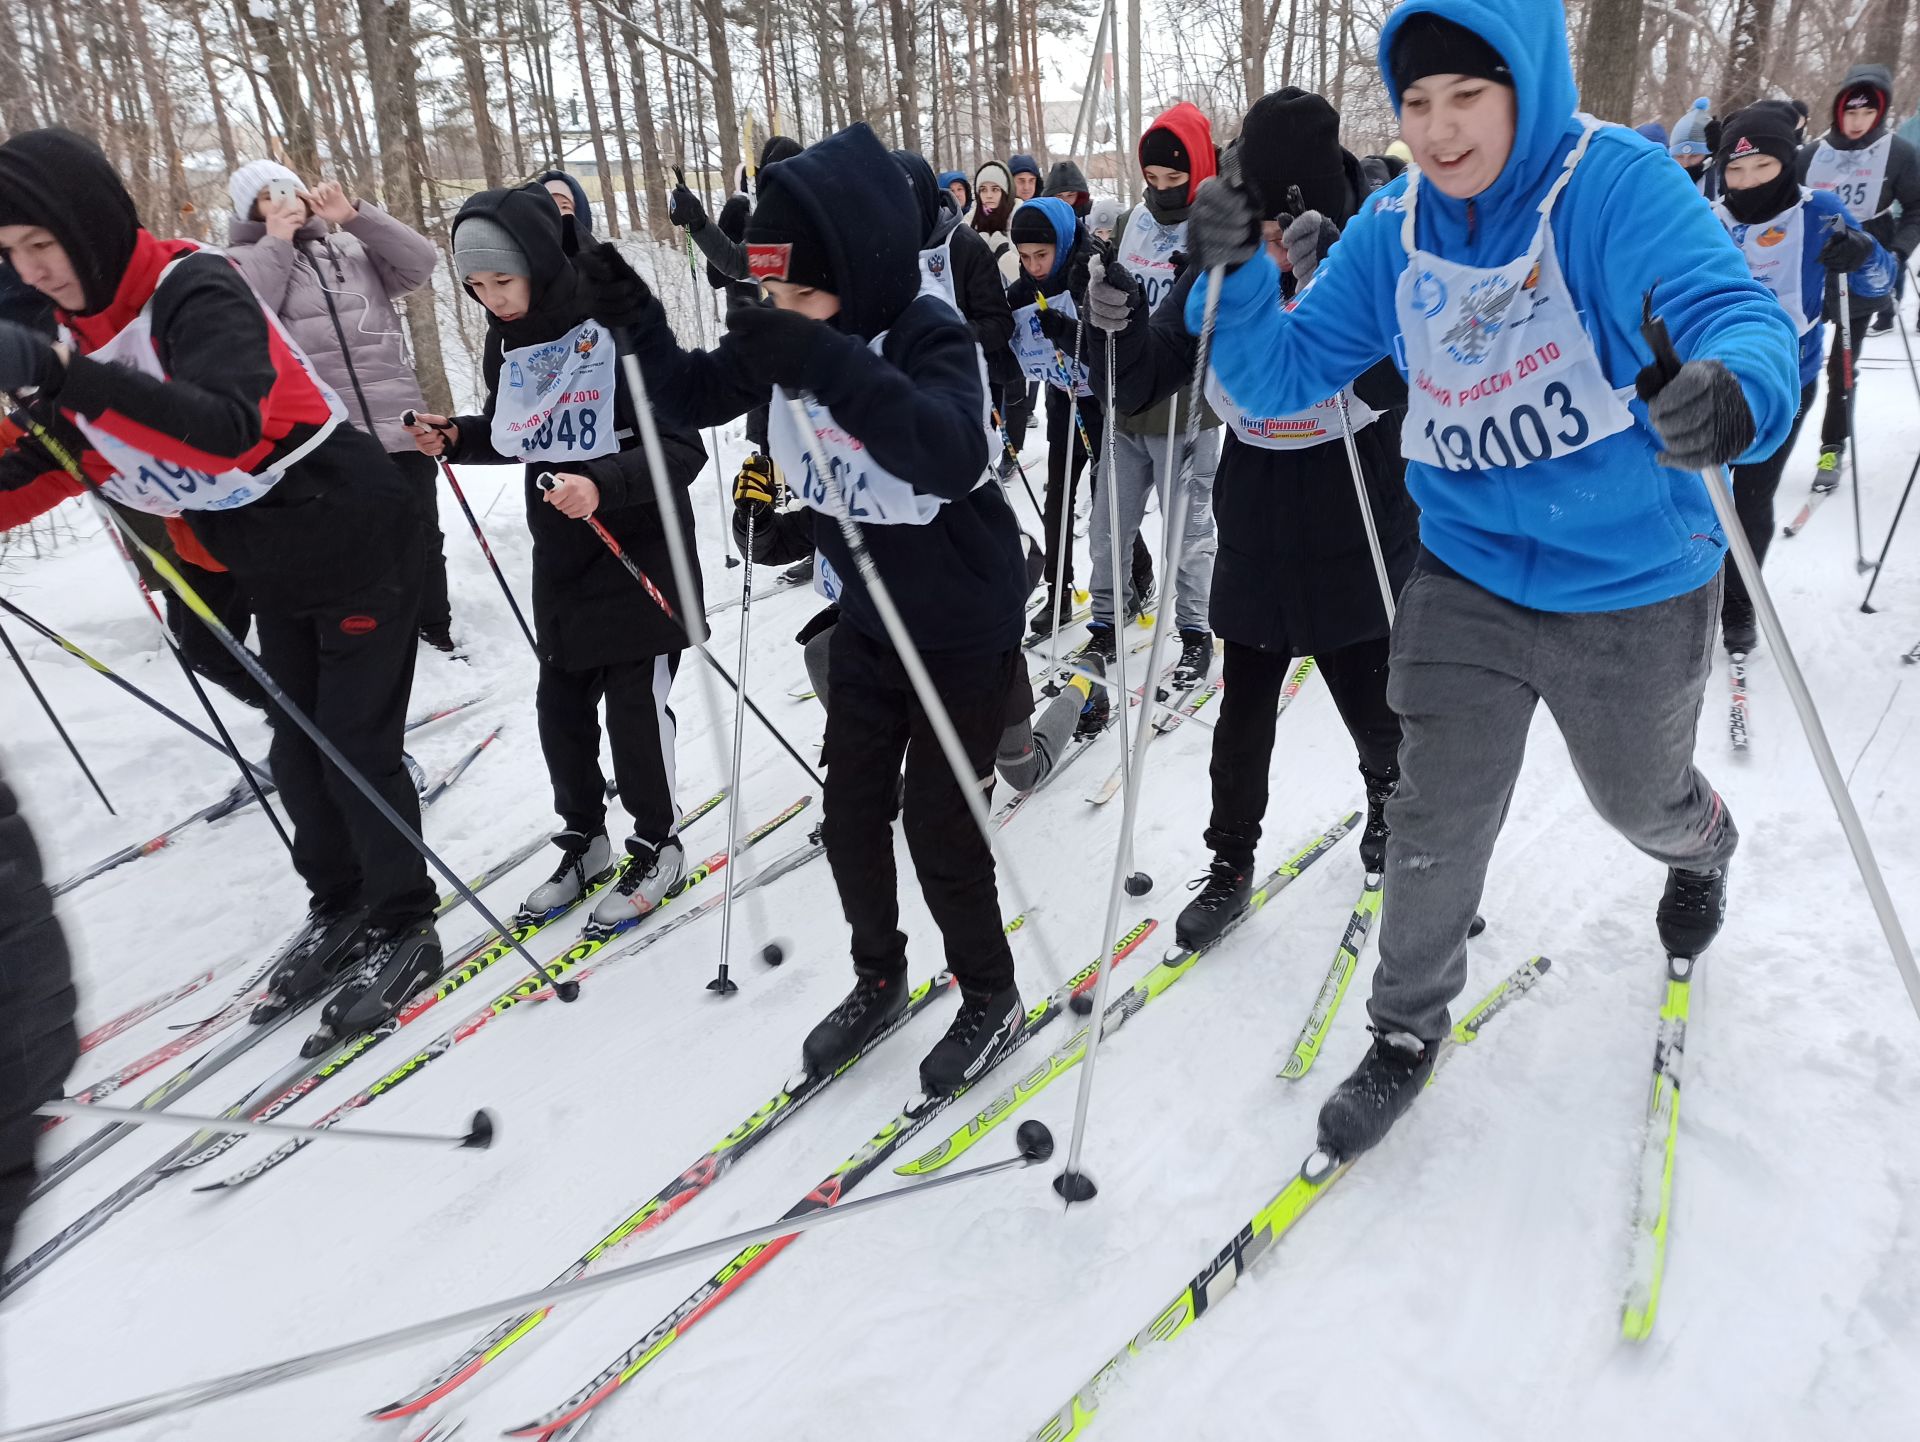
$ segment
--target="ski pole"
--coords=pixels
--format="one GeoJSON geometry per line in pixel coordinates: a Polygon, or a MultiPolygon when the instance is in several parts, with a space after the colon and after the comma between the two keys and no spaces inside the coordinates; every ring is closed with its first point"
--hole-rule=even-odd
{"type": "Polygon", "coordinates": [[[1860,607],[1864,614],[1877,614],[1876,610],[1871,605],[1871,598],[1880,580],[1885,561],[1909,500],[1913,491],[1916,477],[1920,477],[1920,457],[1917,457],[1906,484],[1878,558],[1873,564],[1871,580],[1860,607]]]}
{"type": "MultiPolygon", "coordinates": [[[[226,755],[228,750],[214,737],[196,726],[148,693],[121,676],[105,663],[89,654],[69,639],[38,620],[5,597],[0,597],[0,608],[122,690],[206,745],[226,755]]],[[[249,762],[248,766],[264,781],[270,781],[271,777],[249,762]]]]}
{"type": "Polygon", "coordinates": [[[748,1245],[794,1235],[924,1196],[932,1191],[1035,1165],[1051,1157],[1054,1141],[1043,1123],[1029,1118],[1017,1130],[1015,1156],[962,1171],[937,1174],[924,1181],[775,1222],[539,1290],[497,1300],[352,1341],[196,1383],[186,1384],[102,1408],[0,1432],[0,1442],[63,1442],[189,1410],[370,1357],[385,1356],[414,1343],[508,1316],[570,1303],[703,1257],[734,1254],[748,1245]]]}
{"type": "MultiPolygon", "coordinates": [[[[1169,485],[1161,574],[1170,581],[1177,573],[1188,513],[1204,389],[1225,266],[1210,268],[1189,401],[1185,449],[1177,479],[1169,485]]],[[[1054,1188],[1068,1206],[1095,1197],[1098,1189],[1080,1168],[1098,1052],[1104,1028],[1097,1019],[1090,1030],[1076,1098],[1074,1123],[1065,1168],[1054,1178],[1054,1188]]],[[[1153,706],[1143,704],[1136,730],[1133,767],[1125,782],[1121,827],[1124,847],[1115,860],[1104,929],[1106,956],[1118,939],[1122,892],[1128,877],[1124,840],[1130,837],[1137,817],[1144,758],[1152,734],[1153,706]]],[[[1159,673],[1171,608],[1163,600],[1156,618],[1148,668],[1148,688],[1159,673]]],[[[1089,1015],[1102,1019],[1111,967],[1103,967],[1095,982],[1089,1015]]],[[[1222,164],[1221,183],[1239,185],[1238,152],[1230,149],[1222,164]]],[[[1174,459],[1170,450],[1168,461],[1170,472],[1174,459]]],[[[1119,584],[1116,560],[1115,595],[1119,584]]]]}
{"type": "MultiPolygon", "coordinates": [[[[479,520],[472,509],[450,463],[442,456],[437,458],[441,469],[489,566],[496,578],[514,617],[537,658],[539,653],[534,636],[486,537],[479,520]]],[[[418,411],[407,409],[401,416],[401,425],[411,428],[419,423],[418,411]]],[[[455,428],[447,424],[432,424],[433,429],[449,435],[455,428]]]]}
{"type": "MultiPolygon", "coordinates": [[[[681,616],[667,600],[653,580],[637,565],[607,528],[592,514],[584,519],[602,542],[668,619],[686,633],[681,616]]],[[[822,784],[818,772],[802,758],[780,730],[749,696],[745,698],[745,705],[816,786],[822,784]]],[[[744,689],[703,643],[693,642],[689,636],[689,644],[737,694],[744,695],[744,689]]],[[[537,483],[543,491],[553,489],[552,472],[538,478],[537,483]]]]}
{"type": "MultiPolygon", "coordinates": [[[[729,546],[731,536],[730,515],[720,451],[715,430],[709,426],[707,438],[716,475],[716,496],[720,517],[723,554],[727,569],[736,568],[742,564],[741,558],[733,554],[729,546]]],[[[688,261],[693,297],[693,308],[697,344],[702,351],[707,350],[706,329],[702,312],[699,271],[690,230],[683,232],[683,242],[688,261]]],[[[684,185],[684,178],[680,167],[675,167],[676,178],[684,185]]]]}
{"type": "Polygon", "coordinates": [[[35,1115],[71,1118],[101,1117],[129,1125],[153,1125],[193,1130],[216,1128],[223,1133],[242,1133],[460,1149],[487,1150],[493,1143],[496,1125],[491,1113],[484,1108],[476,1111],[465,1134],[441,1134],[309,1127],[300,1125],[117,1107],[55,1099],[35,1107],[35,1115]]]}
{"type": "MultiPolygon", "coordinates": [[[[143,556],[173,592],[336,769],[491,928],[506,940],[543,980],[551,978],[547,967],[533,958],[524,945],[422,837],[294,701],[165,556],[151,548],[107,507],[99,487],[35,418],[20,412],[27,426],[69,474],[95,498],[104,516],[143,556]]],[[[563,980],[552,982],[562,1001],[571,1002],[579,996],[577,982],[563,980]]]]}
{"type": "MultiPolygon", "coordinates": [[[[97,489],[89,492],[89,498],[121,561],[123,569],[151,613],[163,639],[220,740],[222,746],[240,772],[242,781],[259,803],[291,859],[295,845],[279,817],[267,802],[267,793],[254,768],[240,753],[239,747],[217,711],[145,581],[122,534],[122,524],[97,489]]],[[[76,463],[51,435],[35,423],[44,449],[73,476],[82,475],[76,463]]]]}
{"type": "Polygon", "coordinates": [[[97,779],[34,677],[28,669],[25,660],[4,628],[0,626],[0,638],[18,670],[66,748],[110,815],[118,815],[97,779]]]}
{"type": "MultiPolygon", "coordinates": [[[[730,777],[727,835],[727,853],[730,858],[737,853],[740,811],[739,801],[743,778],[744,705],[746,693],[744,686],[735,687],[732,760],[730,777]]],[[[738,990],[728,975],[732,915],[735,892],[734,877],[737,867],[730,865],[723,870],[721,940],[717,975],[708,984],[708,989],[725,996],[738,990]]],[[[745,520],[742,610],[736,666],[739,676],[746,676],[752,605],[754,514],[750,508],[745,520]]]]}
{"type": "MultiPolygon", "coordinates": [[[[1073,446],[1077,434],[1091,476],[1097,476],[1095,451],[1079,413],[1079,390],[1075,373],[1083,343],[1085,324],[1084,317],[1078,317],[1074,350],[1074,365],[1070,366],[1058,345],[1054,347],[1055,365],[1065,380],[1069,401],[1067,435],[1061,473],[1062,479],[1059,513],[1056,523],[1059,553],[1055,560],[1056,582],[1049,602],[1055,609],[1049,642],[1049,671],[1058,666],[1060,639],[1058,608],[1065,591],[1066,564],[1073,542],[1071,498],[1074,487],[1073,446]]],[[[1048,309],[1044,295],[1037,295],[1037,308],[1043,312],[1048,309]]],[[[1113,577],[1112,596],[1119,596],[1118,574],[1113,577]]],[[[1054,678],[1050,674],[1048,686],[1055,685],[1054,678]]],[[[1110,415],[1106,424],[1113,425],[1110,415]]]]}
{"type": "Polygon", "coordinates": [[[1844,397],[1849,443],[1848,454],[1853,496],[1853,512],[1856,537],[1856,565],[1858,573],[1865,573],[1869,569],[1865,558],[1858,458],[1860,443],[1856,423],[1854,358],[1851,321],[1850,284],[1848,274],[1837,273],[1839,326],[1842,346],[1844,397]]]}
{"type": "MultiPolygon", "coordinates": [[[[1865,828],[1848,790],[1810,690],[1788,640],[1735,507],[1726,466],[1704,468],[1700,472],[1737,566],[1745,579],[1761,630],[1773,652],[1814,758],[1893,957],[1916,1013],[1920,1016],[1920,972],[1865,828]]],[[[1666,378],[1678,373],[1681,364],[1663,321],[1653,315],[1650,290],[1644,301],[1643,334],[1666,378]]]]}
{"type": "MultiPolygon", "coordinates": [[[[1107,419],[1104,454],[1099,463],[1103,470],[1105,506],[1109,523],[1109,554],[1112,582],[1111,594],[1117,601],[1121,593],[1120,571],[1121,547],[1115,467],[1118,426],[1114,422],[1116,345],[1112,332],[1104,333],[1106,372],[1105,397],[1107,419]]],[[[1151,878],[1133,871],[1133,815],[1123,807],[1120,842],[1115,860],[1116,886],[1124,877],[1124,888],[1129,895],[1143,895],[1152,888],[1151,878]]],[[[1123,795],[1133,795],[1132,778],[1140,757],[1126,735],[1126,714],[1123,706],[1114,729],[1121,748],[1123,795]]],[[[1127,672],[1128,646],[1115,644],[1115,694],[1123,699],[1130,694],[1127,672]]],[[[1170,406],[1167,464],[1170,469],[1174,458],[1171,429],[1176,406],[1170,406]]],[[[1158,669],[1150,668],[1143,689],[1143,702],[1153,688],[1158,669]]],[[[1110,896],[1110,912],[1116,909],[1118,903],[1110,896]]],[[[1116,604],[1116,620],[1122,609],[1116,604]]]]}
{"type": "Polygon", "coordinates": [[[1045,511],[1035,494],[1018,451],[1014,447],[999,408],[991,407],[991,417],[997,432],[1001,438],[1005,455],[1013,461],[1036,514],[1044,527],[1045,511]]]}

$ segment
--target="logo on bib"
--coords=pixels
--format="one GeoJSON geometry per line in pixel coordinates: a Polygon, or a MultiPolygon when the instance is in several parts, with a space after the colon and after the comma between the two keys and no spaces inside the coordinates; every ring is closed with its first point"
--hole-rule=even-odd
{"type": "Polygon", "coordinates": [[[786,280],[789,274],[792,248],[792,243],[751,243],[746,246],[747,258],[751,278],[757,282],[772,280],[786,280]]]}
{"type": "Polygon", "coordinates": [[[376,630],[379,623],[376,618],[366,615],[350,615],[343,618],[339,624],[340,632],[350,636],[364,636],[376,630]]]}
{"type": "Polygon", "coordinates": [[[1520,290],[1497,276],[1476,284],[1463,295],[1460,320],[1439,341],[1456,362],[1466,365],[1478,365],[1484,362],[1494,340],[1506,327],[1506,316],[1520,290]]]}
{"type": "Polygon", "coordinates": [[[583,358],[590,357],[600,341],[600,333],[589,326],[583,328],[573,347],[573,353],[583,358]]]}
{"type": "Polygon", "coordinates": [[[1430,271],[1422,271],[1415,281],[1413,288],[1413,299],[1425,318],[1432,319],[1440,314],[1445,307],[1448,299],[1448,290],[1444,282],[1430,271]]]}
{"type": "Polygon", "coordinates": [[[1787,238],[1787,232],[1783,227],[1775,226],[1770,228],[1758,237],[1757,242],[1760,246],[1770,248],[1779,244],[1787,238]]]}
{"type": "Polygon", "coordinates": [[[928,252],[925,260],[927,272],[930,277],[937,280],[943,275],[946,268],[946,256],[944,252],[935,250],[928,252]]]}
{"type": "Polygon", "coordinates": [[[530,372],[536,396],[543,396],[557,384],[566,365],[571,348],[565,340],[530,349],[524,357],[526,368],[530,372]]]}

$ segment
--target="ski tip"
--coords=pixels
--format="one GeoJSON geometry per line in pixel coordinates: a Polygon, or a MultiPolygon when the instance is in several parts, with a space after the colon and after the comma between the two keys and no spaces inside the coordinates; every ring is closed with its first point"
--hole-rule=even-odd
{"type": "Polygon", "coordinates": [[[458,1144],[459,1148],[465,1149],[488,1150],[496,1139],[497,1129],[493,1114],[487,1109],[481,1108],[474,1113],[468,1132],[458,1144]]]}
{"type": "Polygon", "coordinates": [[[1303,1162],[1299,1173],[1301,1180],[1311,1185],[1319,1185],[1329,1180],[1342,1164],[1341,1159],[1317,1145],[1303,1162]]]}
{"type": "Polygon", "coordinates": [[[1290,1057],[1278,1074],[1281,1079],[1298,1080],[1305,1076],[1311,1065],[1311,1060],[1304,1058],[1297,1053],[1290,1057]]]}
{"type": "Polygon", "coordinates": [[[312,1034],[301,1043],[300,1054],[303,1059],[312,1060],[319,1058],[335,1045],[335,1039],[330,1032],[323,1029],[312,1034]]]}

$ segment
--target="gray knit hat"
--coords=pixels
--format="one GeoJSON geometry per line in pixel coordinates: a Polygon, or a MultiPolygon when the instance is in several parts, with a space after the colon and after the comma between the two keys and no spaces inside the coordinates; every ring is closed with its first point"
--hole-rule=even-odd
{"type": "Polygon", "coordinates": [[[452,237],[456,273],[460,278],[480,272],[493,272],[531,278],[531,266],[527,257],[505,225],[485,215],[472,215],[458,221],[452,237]]]}

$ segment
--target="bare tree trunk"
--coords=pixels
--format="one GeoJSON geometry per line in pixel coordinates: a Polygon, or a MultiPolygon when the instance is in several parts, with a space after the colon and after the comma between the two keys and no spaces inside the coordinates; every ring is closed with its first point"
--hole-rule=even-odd
{"type": "Polygon", "coordinates": [[[1670,126],[1699,92],[1699,83],[1694,73],[1697,55],[1705,54],[1705,45],[1695,46],[1694,26],[1680,16],[1697,16],[1701,0],[1673,0],[1674,7],[1680,14],[1670,19],[1666,39],[1665,73],[1658,102],[1660,122],[1670,126]]]}
{"type": "Polygon", "coordinates": [[[1011,0],[992,0],[993,35],[991,45],[993,80],[988,107],[993,153],[1002,160],[1011,152],[1011,139],[1008,121],[1013,97],[1012,18],[1011,0]]]}
{"type": "MultiPolygon", "coordinates": [[[[662,207],[654,202],[655,187],[662,185],[665,173],[646,75],[646,54],[635,32],[622,27],[633,85],[633,107],[638,123],[644,191],[647,199],[645,224],[648,234],[655,240],[667,239],[672,232],[662,207]]],[[[631,0],[619,0],[622,13],[631,16],[633,8],[631,0]]],[[[639,230],[641,223],[636,217],[633,228],[639,230]]],[[[636,190],[629,179],[630,194],[636,190]]]]}
{"type": "Polygon", "coordinates": [[[1725,74],[1720,90],[1720,114],[1729,115],[1760,98],[1764,60],[1775,0],[1739,0],[1734,17],[1731,42],[1725,74]]]}
{"type": "Polygon", "coordinates": [[[621,233],[618,213],[613,198],[613,182],[587,48],[581,0],[568,0],[575,38],[580,82],[585,99],[589,132],[598,175],[602,208],[610,237],[618,238],[621,233]]]}
{"type": "MultiPolygon", "coordinates": [[[[338,120],[333,108],[331,91],[323,81],[321,70],[321,45],[317,36],[307,34],[304,14],[295,13],[285,16],[296,28],[298,35],[297,49],[311,104],[318,110],[317,124],[316,155],[322,142],[335,174],[339,174],[341,157],[344,150],[338,120]]],[[[129,4],[137,4],[140,0],[129,0],[129,4]]],[[[314,180],[320,178],[316,169],[314,180]]]]}
{"type": "Polygon", "coordinates": [[[904,0],[887,0],[887,16],[890,27],[894,61],[893,78],[893,103],[898,120],[897,132],[904,149],[920,150],[919,108],[920,101],[916,72],[916,47],[912,7],[904,0]]]}
{"type": "Polygon", "coordinates": [[[724,5],[721,0],[697,0],[698,8],[707,25],[708,54],[713,73],[713,101],[720,146],[720,163],[724,174],[730,176],[741,160],[739,121],[731,59],[726,40],[724,5]]]}
{"type": "Polygon", "coordinates": [[[170,88],[157,60],[140,0],[124,0],[123,12],[132,35],[159,133],[157,138],[164,156],[167,181],[166,198],[170,225],[185,225],[194,236],[205,236],[204,224],[192,202],[186,178],[170,88]]]}
{"type": "MultiPolygon", "coordinates": [[[[1144,123],[1141,60],[1142,28],[1141,11],[1144,0],[1128,0],[1128,130],[1127,143],[1128,155],[1137,161],[1144,123]]],[[[1124,178],[1120,180],[1121,194],[1130,204],[1139,198],[1139,187],[1143,183],[1137,164],[1129,164],[1122,172],[1124,178]]]]}
{"type": "Polygon", "coordinates": [[[598,15],[599,34],[608,92],[609,108],[617,142],[626,194],[626,203],[630,230],[638,234],[642,224],[639,209],[639,197],[627,128],[621,114],[621,87],[609,22],[603,10],[598,15]]]}
{"type": "Polygon", "coordinates": [[[1583,108],[1603,120],[1631,124],[1643,57],[1639,42],[1644,0],[1588,0],[1582,58],[1578,81],[1583,108]]]}
{"type": "Polygon", "coordinates": [[[252,55],[250,37],[236,7],[228,13],[232,24],[231,34],[238,63],[246,77],[254,104],[256,117],[264,149],[267,154],[284,153],[286,145],[279,139],[281,131],[273,122],[259,79],[258,69],[252,55]]]}
{"type": "Polygon", "coordinates": [[[27,77],[19,62],[22,49],[8,6],[0,5],[0,124],[10,133],[17,133],[35,128],[37,122],[27,77]]]}
{"type": "Polygon", "coordinates": [[[512,148],[515,177],[523,179],[528,175],[525,148],[520,123],[517,98],[511,62],[511,49],[504,32],[504,6],[500,18],[502,29],[499,51],[503,90],[506,97],[510,140],[512,148]]]}
{"type": "Polygon", "coordinates": [[[81,62],[78,48],[67,12],[67,0],[49,0],[44,9],[58,44],[62,64],[52,65],[43,54],[42,65],[53,72],[55,94],[60,97],[62,121],[83,132],[98,137],[99,128],[98,118],[103,112],[88,95],[85,82],[88,72],[81,62]]]}
{"type": "Polygon", "coordinates": [[[312,114],[300,88],[298,76],[285,34],[273,20],[255,15],[243,0],[235,0],[235,13],[248,30],[266,66],[266,82],[281,116],[288,164],[303,176],[318,174],[319,164],[312,114]]]}
{"type": "Polygon", "coordinates": [[[1289,8],[1282,62],[1282,81],[1289,84],[1296,83],[1293,79],[1296,48],[1296,38],[1301,0],[1289,0],[1289,8]]]}
{"type": "Polygon", "coordinates": [[[200,7],[189,2],[185,7],[196,37],[203,79],[214,114],[224,164],[229,175],[240,165],[230,118],[213,64],[213,59],[200,7]]]}
{"type": "Polygon", "coordinates": [[[504,164],[488,98],[486,69],[480,40],[475,28],[474,15],[466,0],[446,0],[455,33],[454,47],[459,57],[466,86],[469,110],[486,187],[499,188],[505,185],[504,164]]]}
{"type": "MultiPolygon", "coordinates": [[[[1894,77],[1896,88],[1902,84],[1901,60],[1903,48],[1908,32],[1909,0],[1881,0],[1865,32],[1864,44],[1860,52],[1862,60],[1886,65],[1894,77]]],[[[1898,102],[1897,97],[1889,96],[1895,108],[1888,121],[1906,113],[1906,106],[1898,102]]]]}

